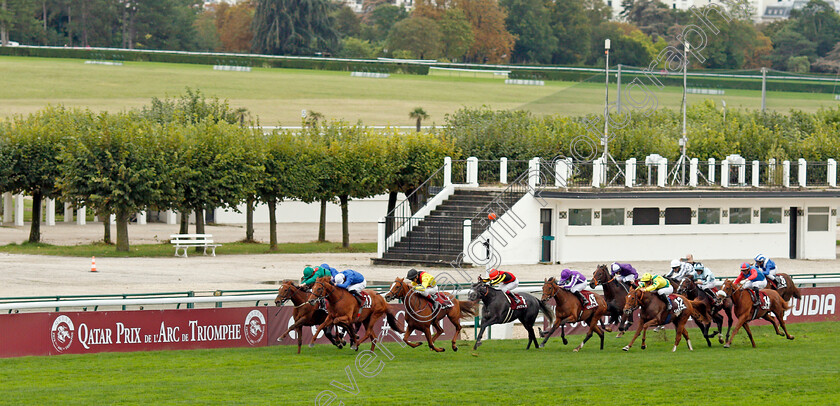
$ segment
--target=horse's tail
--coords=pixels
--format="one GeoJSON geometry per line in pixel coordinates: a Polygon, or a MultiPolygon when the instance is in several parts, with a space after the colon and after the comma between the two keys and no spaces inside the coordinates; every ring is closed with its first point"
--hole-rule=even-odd
{"type": "Polygon", "coordinates": [[[389,327],[399,332],[400,333],[404,333],[403,329],[399,324],[396,319],[396,317],[392,312],[392,311],[389,305],[386,311],[386,319],[389,327]]]}
{"type": "Polygon", "coordinates": [[[539,306],[541,311],[546,319],[548,319],[549,323],[547,324],[552,325],[553,325],[554,321],[554,316],[553,312],[549,309],[546,303],[542,301],[538,301],[539,306]]]}
{"type": "Polygon", "coordinates": [[[785,274],[783,277],[787,280],[787,283],[793,293],[793,297],[798,298],[796,299],[801,299],[801,292],[799,288],[794,284],[792,279],[789,275],[785,274]]]}
{"type": "Polygon", "coordinates": [[[476,315],[477,307],[478,302],[466,301],[458,301],[458,305],[460,313],[461,318],[473,317],[476,315]]]}

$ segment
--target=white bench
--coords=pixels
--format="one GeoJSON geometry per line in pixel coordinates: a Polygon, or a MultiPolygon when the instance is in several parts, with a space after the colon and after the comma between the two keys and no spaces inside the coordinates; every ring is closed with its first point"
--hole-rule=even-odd
{"type": "Polygon", "coordinates": [[[222,245],[220,244],[215,244],[212,238],[212,234],[175,234],[171,235],[170,234],[171,242],[175,247],[175,256],[187,258],[187,250],[191,247],[199,247],[203,248],[203,254],[208,256],[207,249],[210,248],[210,255],[215,256],[215,248],[222,245]],[[183,255],[179,255],[179,250],[183,250],[183,255]]]}

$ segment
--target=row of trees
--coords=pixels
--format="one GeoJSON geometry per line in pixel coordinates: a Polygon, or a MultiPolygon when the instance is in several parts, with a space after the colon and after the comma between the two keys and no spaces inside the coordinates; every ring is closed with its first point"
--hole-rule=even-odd
{"type": "MultiPolygon", "coordinates": [[[[206,209],[221,207],[235,209],[245,202],[249,216],[256,202],[266,202],[270,210],[270,246],[277,248],[275,208],[278,202],[289,199],[322,203],[321,241],[326,203],[335,201],[341,204],[344,247],[349,246],[348,205],[349,200],[387,193],[410,192],[440,166],[444,157],[455,155],[454,144],[436,135],[424,133],[400,134],[395,131],[375,131],[361,126],[338,122],[307,126],[302,132],[276,131],[266,134],[240,125],[242,113],[217,100],[207,100],[196,91],[177,99],[157,100],[142,110],[119,113],[102,113],[53,107],[0,124],[0,192],[26,193],[33,197],[33,219],[29,241],[40,241],[41,201],[46,197],[89,207],[107,223],[111,213],[117,218],[117,251],[129,250],[128,225],[130,214],[143,210],[176,210],[183,214],[181,233],[186,231],[186,214],[196,213],[196,233],[204,232],[203,214],[206,209]]],[[[249,221],[246,239],[253,239],[253,222],[249,221]]]]}
{"type": "MultiPolygon", "coordinates": [[[[671,8],[659,0],[623,0],[620,21],[612,20],[612,10],[601,0],[417,0],[411,12],[382,0],[365,1],[360,15],[342,4],[328,0],[246,0],[233,5],[223,3],[204,8],[199,0],[1,0],[0,5],[0,37],[30,44],[244,52],[298,55],[334,55],[359,58],[388,57],[440,59],[484,63],[574,64],[599,65],[603,62],[603,39],[613,40],[612,62],[635,66],[648,66],[667,45],[679,46],[677,38],[686,25],[701,24],[693,12],[671,8]]],[[[750,0],[732,0],[724,3],[732,19],[729,23],[711,13],[720,33],[709,33],[703,54],[705,62],[695,62],[696,68],[751,69],[770,66],[778,70],[840,72],[840,17],[831,4],[821,0],[811,0],[804,8],[792,10],[789,18],[755,25],[750,0]]]]}

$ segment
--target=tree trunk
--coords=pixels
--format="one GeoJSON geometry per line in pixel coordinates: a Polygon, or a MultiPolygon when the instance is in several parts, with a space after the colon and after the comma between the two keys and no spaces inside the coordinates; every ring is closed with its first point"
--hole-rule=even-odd
{"type": "Polygon", "coordinates": [[[124,209],[118,209],[116,213],[116,227],[117,239],[116,250],[119,252],[129,252],[128,225],[128,212],[124,209]]]}
{"type": "Polygon", "coordinates": [[[189,232],[189,219],[190,211],[187,210],[180,213],[181,215],[181,219],[180,223],[179,234],[188,234],[189,232]]]}
{"type": "Polygon", "coordinates": [[[348,206],[349,196],[345,195],[339,196],[342,218],[342,247],[349,248],[349,233],[348,210],[348,206]]]}
{"type": "Polygon", "coordinates": [[[319,202],[321,203],[320,210],[319,229],[318,238],[318,242],[326,242],[325,235],[326,209],[327,205],[327,199],[323,199],[319,202]]]}
{"type": "MultiPolygon", "coordinates": [[[[0,44],[7,47],[8,39],[8,32],[5,20],[0,20],[0,44]]],[[[7,0],[2,0],[2,10],[5,12],[7,9],[7,0]]]]}
{"type": "Polygon", "coordinates": [[[111,238],[110,221],[110,213],[104,212],[100,214],[104,228],[103,242],[106,244],[112,244],[111,238]]]}
{"type": "Polygon", "coordinates": [[[249,196],[246,200],[246,233],[245,242],[255,242],[254,237],[254,221],[253,217],[254,211],[254,196],[249,196]]]}
{"type": "MultiPolygon", "coordinates": [[[[194,209],[196,219],[195,226],[196,234],[205,234],[205,229],[204,212],[203,207],[197,205],[194,209]]],[[[200,252],[204,250],[200,247],[195,247],[195,252],[200,252]]]]}
{"type": "Polygon", "coordinates": [[[417,118],[416,125],[416,131],[419,132],[421,131],[421,118],[417,118]]]}
{"type": "Polygon", "coordinates": [[[31,226],[29,240],[30,243],[36,243],[40,242],[40,226],[42,213],[41,209],[42,199],[42,193],[37,189],[32,195],[33,199],[32,216],[31,226]]]}
{"type": "Polygon", "coordinates": [[[270,251],[276,251],[277,249],[276,211],[276,198],[269,198],[267,203],[269,211],[269,223],[270,245],[269,247],[270,251]]]}
{"type": "Polygon", "coordinates": [[[398,192],[394,191],[390,191],[389,196],[386,217],[386,237],[389,236],[393,233],[395,220],[394,216],[398,216],[398,213],[392,213],[396,207],[396,203],[398,195],[398,192]]]}

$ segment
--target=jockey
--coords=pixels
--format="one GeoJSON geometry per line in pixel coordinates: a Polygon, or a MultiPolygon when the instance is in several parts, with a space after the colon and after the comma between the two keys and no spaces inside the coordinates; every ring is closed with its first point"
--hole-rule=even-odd
{"type": "Polygon", "coordinates": [[[509,272],[496,269],[492,269],[486,276],[481,277],[481,281],[488,282],[493,287],[499,289],[500,290],[509,296],[514,303],[518,303],[516,296],[512,294],[511,290],[516,288],[519,284],[519,282],[513,274],[509,272]]]}
{"type": "Polygon", "coordinates": [[[334,281],[337,287],[344,288],[354,296],[359,303],[360,307],[362,304],[361,292],[366,286],[366,282],[364,276],[353,270],[348,269],[335,274],[334,281]]]}
{"type": "Polygon", "coordinates": [[[327,268],[323,267],[314,267],[307,266],[303,272],[303,277],[300,283],[305,286],[307,290],[312,288],[311,287],[318,278],[326,276],[333,277],[336,275],[327,268]]]}
{"type": "Polygon", "coordinates": [[[568,269],[564,269],[559,276],[562,284],[560,287],[574,294],[581,302],[581,306],[583,307],[586,301],[581,291],[586,286],[586,277],[579,272],[568,269]]]}
{"type": "Polygon", "coordinates": [[[691,274],[692,279],[696,282],[698,287],[704,290],[713,298],[716,296],[713,290],[716,286],[716,280],[712,272],[701,263],[694,263],[694,267],[695,273],[691,274]]]}
{"type": "Polygon", "coordinates": [[[438,295],[438,289],[435,278],[431,274],[424,271],[418,271],[413,268],[408,271],[406,278],[411,281],[411,285],[413,290],[432,302],[441,302],[438,295]]]}
{"type": "Polygon", "coordinates": [[[678,259],[671,260],[671,271],[664,276],[667,278],[671,278],[680,281],[686,277],[692,274],[694,270],[692,264],[688,262],[684,262],[678,259]]]}
{"type": "Polygon", "coordinates": [[[611,264],[611,276],[622,282],[624,282],[632,286],[638,286],[638,274],[636,270],[629,264],[622,264],[615,262],[611,264]]]}
{"type": "Polygon", "coordinates": [[[751,289],[751,296],[753,300],[753,306],[758,306],[759,290],[765,288],[767,284],[767,281],[763,273],[759,270],[745,262],[740,267],[741,272],[734,282],[736,286],[743,281],[743,289],[751,289]]]}
{"type": "Polygon", "coordinates": [[[672,306],[668,297],[669,295],[673,293],[673,288],[667,278],[657,275],[653,275],[649,273],[644,273],[639,281],[640,288],[646,291],[656,292],[667,305],[667,309],[671,310],[672,306]]]}
{"type": "Polygon", "coordinates": [[[758,254],[755,258],[755,267],[761,271],[765,276],[768,279],[774,282],[778,282],[776,274],[776,265],[773,261],[762,254],[758,254]]]}

